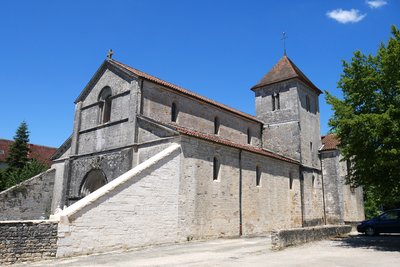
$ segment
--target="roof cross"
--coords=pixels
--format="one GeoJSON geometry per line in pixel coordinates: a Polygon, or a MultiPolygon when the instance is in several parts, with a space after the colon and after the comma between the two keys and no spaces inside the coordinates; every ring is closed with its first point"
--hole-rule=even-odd
{"type": "Polygon", "coordinates": [[[286,32],[284,32],[283,31],[281,40],[283,40],[284,50],[284,56],[286,56],[286,39],[288,38],[286,32]]]}
{"type": "Polygon", "coordinates": [[[112,59],[112,57],[114,53],[112,49],[109,49],[108,53],[107,54],[107,59],[112,59]]]}

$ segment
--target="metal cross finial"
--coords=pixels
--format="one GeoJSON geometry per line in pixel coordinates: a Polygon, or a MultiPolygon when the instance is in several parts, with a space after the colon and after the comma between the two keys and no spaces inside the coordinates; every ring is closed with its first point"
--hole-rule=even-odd
{"type": "Polygon", "coordinates": [[[112,57],[114,53],[112,49],[109,49],[108,53],[107,54],[107,59],[112,59],[112,57]]]}
{"type": "Polygon", "coordinates": [[[283,40],[284,48],[284,56],[286,56],[286,39],[288,38],[285,31],[284,33],[283,31],[281,40],[283,40]]]}

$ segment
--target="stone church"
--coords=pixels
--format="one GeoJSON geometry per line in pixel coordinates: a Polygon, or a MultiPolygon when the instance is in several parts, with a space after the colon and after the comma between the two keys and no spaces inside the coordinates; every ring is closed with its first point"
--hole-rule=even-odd
{"type": "Polygon", "coordinates": [[[263,235],[272,230],[358,221],[364,218],[362,190],[345,184],[348,163],[342,161],[336,138],[332,135],[320,137],[319,96],[322,92],[301,71],[286,55],[251,89],[255,97],[256,115],[253,116],[207,98],[119,62],[110,57],[105,60],[75,101],[75,116],[72,136],[55,152],[52,168],[45,173],[53,194],[42,207],[52,220],[58,221],[58,255],[73,255],[121,248],[208,238],[263,235]]]}

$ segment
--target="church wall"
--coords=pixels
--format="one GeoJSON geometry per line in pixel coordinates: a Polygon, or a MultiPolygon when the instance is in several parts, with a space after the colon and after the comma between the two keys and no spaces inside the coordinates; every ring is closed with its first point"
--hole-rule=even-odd
{"type": "Polygon", "coordinates": [[[198,139],[183,136],[181,143],[183,155],[182,164],[182,173],[179,193],[180,213],[179,211],[180,233],[181,236],[185,236],[190,240],[191,238],[198,239],[239,236],[239,169],[238,150],[198,139]],[[213,181],[213,159],[215,155],[220,161],[220,168],[218,180],[213,181]]]}
{"type": "Polygon", "coordinates": [[[182,230],[181,235],[196,239],[230,236],[238,236],[240,232],[240,198],[239,194],[240,180],[240,166],[242,166],[242,225],[243,235],[264,234],[271,230],[295,227],[301,227],[302,223],[299,172],[298,165],[280,161],[256,154],[225,146],[194,138],[182,136],[182,149],[183,153],[182,164],[183,175],[181,181],[179,198],[181,207],[179,216],[182,230]],[[213,159],[214,155],[220,160],[221,166],[218,181],[213,181],[213,159]],[[256,186],[256,168],[257,164],[262,172],[260,186],[256,186]],[[290,181],[289,176],[293,177],[292,187],[290,190],[290,181]]]}
{"type": "MultiPolygon", "coordinates": [[[[79,191],[83,180],[88,172],[93,169],[101,169],[104,173],[106,177],[108,182],[112,181],[114,179],[127,171],[132,168],[132,162],[133,152],[131,148],[123,149],[111,152],[101,153],[103,154],[92,155],[76,158],[71,161],[70,173],[69,190],[67,193],[67,197],[72,198],[79,198],[80,193],[79,191]]],[[[68,204],[71,204],[75,201],[72,201],[68,204]]]]}
{"type": "Polygon", "coordinates": [[[96,152],[100,152],[105,150],[117,148],[127,146],[133,144],[133,136],[129,135],[132,133],[132,124],[126,121],[125,122],[114,124],[109,124],[105,127],[100,128],[89,132],[80,132],[78,140],[78,154],[84,154],[96,152]]]}
{"type": "Polygon", "coordinates": [[[324,205],[322,185],[322,178],[320,173],[310,170],[302,170],[303,180],[303,226],[307,226],[324,225],[324,205]]]}
{"type": "Polygon", "coordinates": [[[341,159],[343,159],[342,155],[340,154],[338,159],[340,176],[343,181],[341,185],[342,194],[343,200],[343,218],[345,222],[355,222],[364,220],[365,218],[364,210],[363,191],[362,187],[353,188],[348,184],[346,184],[347,167],[347,163],[341,159]]]}
{"type": "Polygon", "coordinates": [[[52,164],[52,168],[55,169],[54,188],[53,192],[52,193],[51,210],[51,214],[55,214],[54,213],[58,206],[62,208],[64,204],[63,201],[63,193],[65,192],[64,188],[66,187],[65,179],[64,178],[66,165],[64,160],[60,161],[59,161],[52,164]]]}
{"type": "Polygon", "coordinates": [[[128,79],[121,74],[113,70],[106,69],[93,86],[83,101],[81,109],[76,112],[80,112],[80,120],[75,122],[80,126],[76,128],[79,130],[76,154],[83,154],[102,151],[109,149],[121,147],[133,144],[133,137],[134,127],[132,123],[131,113],[131,109],[135,109],[135,107],[131,107],[132,97],[131,91],[137,90],[137,81],[128,79]],[[104,87],[111,87],[112,95],[110,121],[105,123],[99,123],[100,109],[99,95],[104,87]]]}
{"type": "Polygon", "coordinates": [[[331,150],[327,151],[321,151],[322,164],[322,168],[324,179],[325,208],[327,224],[339,224],[344,222],[343,206],[344,206],[343,192],[344,182],[343,177],[339,171],[339,150],[331,150]]]}
{"type": "Polygon", "coordinates": [[[171,123],[171,109],[172,103],[176,104],[178,112],[177,121],[179,125],[209,134],[214,134],[214,119],[216,115],[219,119],[220,125],[219,137],[243,144],[247,144],[247,129],[250,128],[251,137],[251,144],[255,146],[260,146],[261,124],[257,122],[249,120],[206,103],[199,102],[188,97],[163,89],[152,83],[145,82],[143,89],[143,115],[162,122],[167,123],[171,123]]]}
{"type": "Polygon", "coordinates": [[[298,84],[299,109],[300,119],[300,128],[301,160],[302,164],[309,167],[320,169],[320,162],[318,156],[318,151],[321,146],[320,133],[320,119],[318,103],[318,97],[314,90],[311,89],[299,81],[298,84]],[[310,111],[306,111],[306,96],[308,96],[310,100],[310,111]]]}
{"type": "Polygon", "coordinates": [[[286,122],[291,121],[299,121],[298,112],[298,108],[297,93],[296,89],[297,83],[293,79],[288,81],[282,82],[266,86],[262,88],[256,89],[255,94],[255,98],[256,110],[257,118],[265,122],[266,125],[270,124],[286,122]],[[279,93],[279,97],[280,107],[273,110],[272,99],[272,95],[278,93],[279,93]]]}
{"type": "Polygon", "coordinates": [[[282,82],[266,86],[255,91],[256,101],[256,110],[257,118],[265,122],[263,132],[263,144],[264,148],[300,161],[300,149],[299,145],[300,141],[299,116],[298,110],[297,91],[296,87],[298,83],[294,80],[289,80],[291,81],[282,82]],[[277,106],[277,99],[275,103],[277,109],[273,110],[272,95],[279,93],[279,109],[277,106]]]}
{"type": "Polygon", "coordinates": [[[263,133],[263,145],[265,149],[269,150],[293,159],[300,161],[300,145],[299,141],[300,137],[300,130],[298,122],[292,120],[292,122],[270,125],[265,125],[263,133]]]}
{"type": "Polygon", "coordinates": [[[243,235],[251,235],[264,234],[272,230],[299,227],[302,225],[299,171],[298,165],[288,163],[272,159],[248,152],[242,152],[242,185],[243,189],[242,194],[243,235]],[[256,166],[258,166],[260,171],[260,183],[257,187],[256,176],[256,166]],[[293,178],[292,183],[289,177],[293,178]]]}
{"type": "Polygon", "coordinates": [[[118,73],[114,70],[106,69],[99,79],[92,88],[89,94],[84,98],[83,103],[83,107],[93,104],[98,102],[100,92],[104,87],[109,86],[112,91],[112,95],[117,95],[129,91],[131,88],[131,80],[123,78],[123,76],[118,73]]]}

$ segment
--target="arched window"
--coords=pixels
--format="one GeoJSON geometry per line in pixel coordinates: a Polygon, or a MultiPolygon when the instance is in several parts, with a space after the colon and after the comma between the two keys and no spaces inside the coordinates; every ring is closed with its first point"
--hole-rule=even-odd
{"type": "Polygon", "coordinates": [[[172,103],[171,108],[171,120],[172,122],[176,122],[177,118],[177,108],[175,103],[172,103]]]}
{"type": "Polygon", "coordinates": [[[260,186],[261,184],[261,172],[259,166],[256,166],[256,186],[260,186]]]}
{"type": "Polygon", "coordinates": [[[250,128],[247,128],[247,144],[251,144],[251,135],[250,128]]]}
{"type": "Polygon", "coordinates": [[[309,112],[310,112],[311,109],[310,104],[310,99],[308,95],[306,97],[306,111],[309,112]]]}
{"type": "Polygon", "coordinates": [[[79,192],[81,197],[84,197],[88,195],[101,187],[106,184],[107,184],[107,179],[103,171],[99,169],[94,169],[90,171],[89,171],[84,178],[80,188],[80,192],[79,192]]]}
{"type": "Polygon", "coordinates": [[[110,87],[104,87],[100,93],[98,101],[99,101],[99,123],[105,123],[110,121],[111,115],[111,89],[110,87]]]}
{"type": "Polygon", "coordinates": [[[213,179],[214,181],[218,180],[220,167],[220,163],[217,157],[214,157],[213,160],[213,179]]]}
{"type": "Polygon", "coordinates": [[[214,134],[219,134],[219,130],[220,126],[219,118],[217,117],[215,117],[214,120],[214,134]]]}
{"type": "Polygon", "coordinates": [[[279,110],[280,108],[280,97],[279,93],[273,93],[272,96],[272,111],[279,110]]]}

